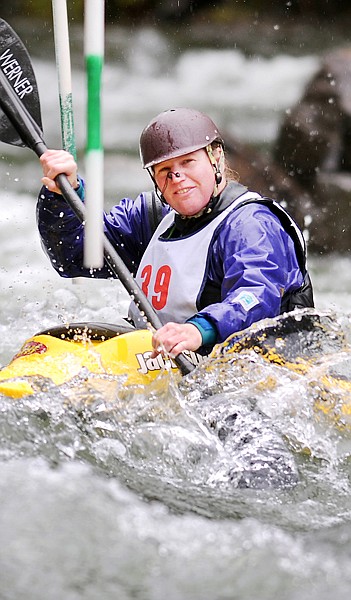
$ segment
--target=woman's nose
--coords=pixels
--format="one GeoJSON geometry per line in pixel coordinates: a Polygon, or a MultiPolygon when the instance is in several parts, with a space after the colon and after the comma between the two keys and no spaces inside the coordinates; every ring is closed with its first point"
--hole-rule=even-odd
{"type": "Polygon", "coordinates": [[[167,178],[171,180],[173,176],[177,178],[180,178],[181,174],[179,172],[175,172],[169,171],[167,175],[167,178]]]}

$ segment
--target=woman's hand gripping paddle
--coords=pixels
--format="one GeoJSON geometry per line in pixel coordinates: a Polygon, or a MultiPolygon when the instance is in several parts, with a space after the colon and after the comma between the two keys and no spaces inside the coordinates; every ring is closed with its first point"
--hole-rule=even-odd
{"type": "MultiPolygon", "coordinates": [[[[27,50],[17,35],[4,20],[0,18],[0,141],[13,145],[30,148],[40,157],[47,149],[43,136],[41,120],[39,96],[35,76],[27,50]]],[[[162,325],[157,315],[108,239],[104,235],[104,258],[111,272],[120,279],[126,290],[133,299],[140,312],[155,329],[159,329],[162,325]]],[[[59,174],[56,180],[64,198],[81,222],[85,221],[85,207],[71,186],[65,174],[59,174]]],[[[194,368],[193,364],[181,353],[174,360],[183,375],[190,373],[194,368]]]]}

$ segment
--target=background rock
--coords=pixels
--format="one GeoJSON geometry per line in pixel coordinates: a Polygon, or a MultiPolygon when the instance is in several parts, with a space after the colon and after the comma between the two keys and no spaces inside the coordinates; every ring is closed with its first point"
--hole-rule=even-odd
{"type": "Polygon", "coordinates": [[[311,209],[310,243],[313,250],[322,251],[348,251],[351,247],[350,207],[351,203],[351,47],[345,47],[326,55],[319,71],[308,85],[302,98],[287,115],[281,127],[273,153],[273,160],[309,197],[311,209]]]}

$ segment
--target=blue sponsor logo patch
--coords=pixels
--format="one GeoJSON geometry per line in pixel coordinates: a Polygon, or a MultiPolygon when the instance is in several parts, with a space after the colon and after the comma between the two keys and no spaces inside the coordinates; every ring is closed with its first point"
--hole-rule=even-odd
{"type": "Polygon", "coordinates": [[[257,298],[252,292],[247,292],[243,291],[237,296],[236,301],[240,303],[244,310],[248,311],[255,306],[259,304],[259,300],[257,298]]]}

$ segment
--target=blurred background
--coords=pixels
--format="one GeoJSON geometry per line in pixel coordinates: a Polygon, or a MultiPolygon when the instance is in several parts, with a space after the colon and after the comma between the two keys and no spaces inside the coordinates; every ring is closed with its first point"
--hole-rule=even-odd
{"type": "MultiPolygon", "coordinates": [[[[258,16],[270,15],[281,18],[290,18],[301,17],[313,20],[336,18],[341,11],[350,10],[350,6],[348,0],[288,0],[284,3],[277,0],[271,0],[267,2],[263,0],[218,0],[214,2],[206,0],[165,0],[161,2],[157,0],[108,0],[106,4],[106,15],[107,21],[112,23],[123,22],[128,23],[132,22],[139,23],[148,20],[161,22],[170,19],[181,19],[185,17],[194,17],[214,19],[218,21],[234,18],[244,17],[256,10],[258,16]]],[[[1,10],[4,17],[15,13],[43,18],[50,16],[50,3],[46,0],[13,0],[11,4],[1,10]]],[[[84,0],[74,0],[69,3],[72,16],[79,21],[82,17],[84,0]]]]}

